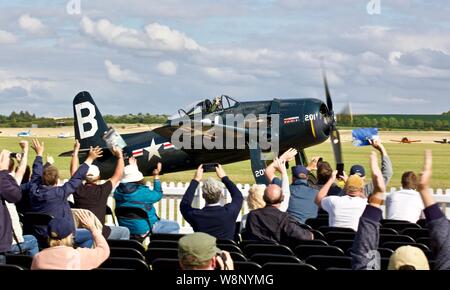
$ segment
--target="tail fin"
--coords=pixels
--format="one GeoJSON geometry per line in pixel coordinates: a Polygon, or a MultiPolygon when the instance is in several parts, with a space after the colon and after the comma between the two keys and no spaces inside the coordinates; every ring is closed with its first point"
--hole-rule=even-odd
{"type": "Polygon", "coordinates": [[[99,146],[103,148],[108,147],[102,136],[108,131],[108,127],[93,99],[88,92],[79,92],[73,100],[75,138],[80,141],[80,148],[88,148],[91,146],[99,146]]]}

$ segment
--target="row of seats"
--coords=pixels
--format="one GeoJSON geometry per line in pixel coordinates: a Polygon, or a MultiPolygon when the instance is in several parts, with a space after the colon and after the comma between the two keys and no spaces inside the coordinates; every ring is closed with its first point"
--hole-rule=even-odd
{"type": "MultiPolygon", "coordinates": [[[[387,219],[383,219],[380,221],[381,227],[386,228],[391,228],[396,230],[400,230],[407,228],[426,228],[427,226],[426,221],[425,219],[421,219],[419,220],[415,223],[413,223],[406,221],[387,219]]],[[[329,222],[328,217],[319,217],[315,218],[311,218],[306,220],[305,224],[312,228],[317,230],[321,228],[329,225],[329,222]]]]}

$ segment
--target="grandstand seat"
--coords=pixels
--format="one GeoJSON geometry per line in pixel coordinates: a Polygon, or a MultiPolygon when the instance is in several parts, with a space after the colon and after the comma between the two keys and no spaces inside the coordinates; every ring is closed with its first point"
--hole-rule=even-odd
{"type": "Polygon", "coordinates": [[[381,221],[380,219],[380,224],[383,225],[387,223],[411,223],[408,221],[402,220],[386,219],[382,219],[381,221]]]}
{"type": "Polygon", "coordinates": [[[308,225],[303,223],[299,223],[299,224],[303,229],[310,230],[310,231],[314,229],[312,227],[308,225]]]}
{"type": "Polygon", "coordinates": [[[355,238],[356,234],[355,232],[338,232],[332,231],[325,234],[325,240],[330,244],[337,240],[352,240],[355,238]]]}
{"type": "Polygon", "coordinates": [[[331,245],[335,246],[341,249],[345,252],[347,252],[353,245],[353,240],[335,240],[331,245]]]}
{"type": "Polygon", "coordinates": [[[420,248],[425,254],[428,258],[428,259],[432,258],[432,253],[430,249],[426,245],[418,243],[412,242],[387,242],[383,244],[382,243],[382,247],[391,249],[394,251],[399,247],[408,245],[420,248]]]}
{"type": "Polygon", "coordinates": [[[16,271],[25,270],[25,269],[17,265],[5,264],[0,264],[0,272],[12,271],[16,271]]]}
{"type": "Polygon", "coordinates": [[[150,239],[151,241],[162,240],[167,240],[178,241],[182,236],[183,238],[184,234],[177,234],[159,233],[155,233],[151,235],[150,239]]]}
{"type": "Polygon", "coordinates": [[[269,254],[254,254],[249,260],[263,266],[267,263],[272,262],[284,263],[303,264],[303,262],[298,258],[294,256],[285,255],[269,254]]]}
{"type": "Polygon", "coordinates": [[[356,232],[352,229],[350,228],[334,227],[326,226],[322,226],[318,229],[321,233],[325,234],[332,231],[337,232],[350,232],[354,233],[356,232]]]}
{"type": "Polygon", "coordinates": [[[151,240],[149,246],[148,244],[148,248],[170,248],[177,249],[178,247],[178,241],[170,240],[151,240]]]}
{"type": "Polygon", "coordinates": [[[415,241],[418,243],[424,244],[425,245],[431,249],[431,239],[428,237],[421,237],[423,238],[419,238],[415,241]]]}
{"type": "Polygon", "coordinates": [[[417,240],[419,238],[427,238],[429,237],[429,233],[428,229],[424,228],[419,229],[417,228],[407,228],[401,231],[402,236],[403,235],[406,235],[411,237],[415,240],[417,240]]]}
{"type": "Polygon", "coordinates": [[[306,224],[312,227],[312,228],[317,230],[318,229],[322,226],[327,226],[329,225],[328,218],[310,218],[305,221],[305,225],[306,224]]]}
{"type": "Polygon", "coordinates": [[[298,240],[294,241],[291,243],[286,246],[288,246],[292,249],[295,249],[297,246],[302,245],[323,245],[325,246],[329,244],[326,241],[322,240],[318,239],[320,240],[298,240]]]}
{"type": "Polygon", "coordinates": [[[395,230],[391,228],[385,228],[381,227],[380,229],[379,227],[379,234],[392,235],[398,235],[399,233],[395,230]]]}
{"type": "Polygon", "coordinates": [[[239,247],[242,249],[246,246],[250,244],[260,244],[264,245],[271,244],[278,244],[278,243],[274,241],[256,240],[244,240],[239,243],[239,247]]]}
{"type": "Polygon", "coordinates": [[[315,241],[316,240],[321,240],[326,241],[324,234],[319,231],[320,230],[316,230],[312,229],[314,230],[309,230],[313,233],[315,241]]]}
{"type": "Polygon", "coordinates": [[[295,252],[296,256],[302,260],[305,260],[307,257],[315,255],[334,256],[345,256],[345,255],[344,251],[339,248],[335,246],[331,246],[309,245],[300,245],[295,248],[295,252]]]}
{"type": "Polygon", "coordinates": [[[298,272],[305,271],[313,271],[318,270],[313,266],[308,264],[302,263],[303,264],[295,263],[288,263],[274,262],[270,262],[265,264],[264,264],[262,268],[263,271],[273,272],[280,271],[290,271],[288,272],[295,271],[300,271],[298,272]]]}
{"type": "Polygon", "coordinates": [[[148,266],[144,261],[140,259],[131,258],[127,258],[111,257],[113,258],[108,258],[106,261],[101,264],[99,268],[114,268],[127,269],[143,271],[147,271],[149,270],[148,266]]]}
{"type": "Polygon", "coordinates": [[[234,262],[238,261],[243,262],[247,261],[247,259],[242,253],[234,252],[229,252],[231,257],[234,262]]]}
{"type": "Polygon", "coordinates": [[[216,242],[218,244],[226,244],[237,245],[237,243],[235,241],[227,239],[217,239],[216,242]]]}
{"type": "Polygon", "coordinates": [[[160,258],[154,260],[151,266],[151,269],[155,271],[166,271],[181,270],[180,264],[178,259],[160,258]]]}
{"type": "Polygon", "coordinates": [[[248,262],[234,262],[234,269],[240,271],[258,271],[262,269],[262,267],[258,264],[254,262],[246,261],[248,262]]]}
{"type": "Polygon", "coordinates": [[[386,248],[378,248],[378,252],[380,253],[381,258],[390,258],[390,257],[393,253],[394,251],[392,249],[386,248]]]}
{"type": "Polygon", "coordinates": [[[381,270],[387,270],[388,268],[390,258],[386,258],[382,257],[381,260],[381,270]]]}
{"type": "Polygon", "coordinates": [[[416,242],[411,237],[403,235],[387,235],[381,234],[379,237],[379,244],[382,245],[387,242],[416,242]]]}
{"type": "Polygon", "coordinates": [[[343,268],[335,267],[332,267],[324,269],[327,271],[350,271],[353,269],[349,268],[343,268]]]}
{"type": "Polygon", "coordinates": [[[149,248],[145,253],[145,257],[148,264],[152,264],[153,261],[158,258],[163,258],[178,259],[178,249],[164,248],[149,248]]]}
{"type": "Polygon", "coordinates": [[[23,234],[26,235],[33,235],[37,238],[40,249],[41,248],[45,248],[48,246],[48,242],[46,239],[42,238],[38,238],[39,237],[41,237],[35,233],[35,227],[38,226],[47,226],[48,224],[54,217],[48,214],[42,213],[28,212],[24,214],[23,230],[23,234]]]}
{"type": "Polygon", "coordinates": [[[230,252],[233,252],[242,253],[242,251],[238,246],[230,244],[221,244],[217,243],[217,247],[222,250],[230,252]]]}
{"type": "Polygon", "coordinates": [[[120,240],[110,239],[112,240],[107,240],[107,242],[110,247],[123,248],[130,248],[138,250],[139,252],[143,254],[145,253],[145,249],[142,244],[137,241],[133,240],[120,240]]]}
{"type": "Polygon", "coordinates": [[[420,229],[421,227],[418,225],[414,223],[403,222],[397,223],[390,222],[388,223],[383,224],[383,227],[387,228],[391,228],[397,231],[397,232],[401,232],[403,229],[410,228],[416,228],[420,229]]]}
{"type": "Polygon", "coordinates": [[[141,242],[151,234],[151,226],[147,212],[144,209],[136,207],[126,207],[122,206],[120,207],[116,207],[115,210],[115,214],[117,217],[119,221],[119,226],[120,224],[120,219],[143,220],[147,222],[149,229],[150,229],[148,233],[143,237],[136,238],[136,241],[137,240],[141,242]]]}
{"type": "Polygon", "coordinates": [[[31,256],[25,255],[6,254],[5,256],[6,258],[6,264],[10,264],[19,266],[25,269],[30,269],[33,259],[31,256]]]}
{"type": "Polygon", "coordinates": [[[110,250],[110,257],[115,257],[134,258],[140,259],[144,261],[145,261],[145,258],[141,252],[135,249],[131,248],[121,248],[111,247],[110,250]]]}
{"type": "Polygon", "coordinates": [[[270,254],[289,255],[294,256],[294,254],[290,248],[284,245],[258,244],[249,244],[243,248],[243,251],[246,257],[250,257],[255,254],[270,254]]]}
{"type": "Polygon", "coordinates": [[[312,265],[318,269],[319,270],[325,270],[325,269],[334,267],[337,268],[351,268],[351,258],[346,256],[330,256],[318,255],[314,255],[309,257],[308,257],[305,262],[312,265]]]}
{"type": "Polygon", "coordinates": [[[427,223],[426,219],[420,219],[415,223],[417,224],[423,228],[427,228],[427,223]]]}

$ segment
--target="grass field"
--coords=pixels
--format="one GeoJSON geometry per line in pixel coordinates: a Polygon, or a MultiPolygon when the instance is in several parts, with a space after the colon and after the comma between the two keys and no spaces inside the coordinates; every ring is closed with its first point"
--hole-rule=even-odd
{"type": "MultiPolygon", "coordinates": [[[[425,149],[433,149],[433,176],[432,187],[445,189],[450,188],[450,146],[438,144],[424,144],[420,143],[412,144],[403,144],[387,143],[385,146],[392,160],[394,168],[394,175],[389,187],[399,187],[401,174],[405,171],[412,170],[416,172],[422,169],[423,159],[423,153],[425,149]]],[[[67,178],[69,175],[69,168],[70,158],[64,158],[58,157],[59,153],[72,150],[73,139],[40,138],[45,142],[46,153],[52,155],[55,159],[56,165],[60,170],[62,178],[67,178]]],[[[368,169],[369,154],[372,148],[370,147],[354,147],[350,142],[343,143],[344,160],[347,171],[352,164],[361,164],[368,169]]],[[[237,183],[253,183],[249,160],[237,163],[225,165],[224,167],[229,176],[237,183]]],[[[309,157],[316,156],[321,156],[326,160],[333,162],[332,152],[330,144],[326,143],[307,149],[306,152],[309,157]]],[[[162,177],[162,181],[187,182],[193,177],[194,170],[183,172],[166,174],[162,177]]],[[[14,152],[19,150],[18,143],[20,139],[16,137],[0,137],[0,149],[7,149],[14,152]]],[[[30,165],[34,157],[34,152],[31,150],[30,165]]],[[[213,175],[209,173],[205,176],[213,175]]]]}

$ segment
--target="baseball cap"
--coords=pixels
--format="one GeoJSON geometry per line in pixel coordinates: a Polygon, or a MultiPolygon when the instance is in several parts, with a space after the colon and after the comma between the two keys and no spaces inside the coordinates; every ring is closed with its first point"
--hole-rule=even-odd
{"type": "Polygon", "coordinates": [[[364,180],[358,175],[350,175],[348,178],[346,183],[345,186],[348,187],[360,188],[364,188],[364,180]]]}
{"type": "Polygon", "coordinates": [[[360,177],[364,177],[365,175],[365,170],[363,166],[361,165],[353,165],[350,170],[350,175],[359,175],[360,177]]]}
{"type": "Polygon", "coordinates": [[[302,175],[302,173],[306,175],[310,172],[309,171],[306,167],[301,165],[297,165],[297,166],[292,167],[292,175],[296,177],[298,177],[301,173],[302,175]]]}
{"type": "Polygon", "coordinates": [[[58,218],[53,218],[48,224],[47,230],[48,232],[48,236],[52,239],[62,240],[63,239],[69,236],[73,231],[73,226],[66,219],[58,218]]]}
{"type": "Polygon", "coordinates": [[[124,169],[124,173],[121,182],[122,183],[136,182],[140,181],[145,178],[144,177],[143,174],[139,171],[138,167],[133,165],[127,165],[124,169]]]}
{"type": "Polygon", "coordinates": [[[99,166],[94,165],[90,165],[87,173],[86,176],[95,177],[93,178],[100,176],[100,171],[98,167],[99,166]]]}
{"type": "Polygon", "coordinates": [[[190,266],[200,266],[205,262],[211,259],[222,251],[216,246],[216,238],[208,234],[199,232],[191,234],[185,236],[180,239],[178,245],[178,256],[180,260],[186,256],[190,256],[194,258],[190,262],[190,266]]]}
{"type": "Polygon", "coordinates": [[[388,270],[397,270],[401,267],[406,265],[413,266],[417,270],[430,270],[429,264],[427,258],[422,250],[416,247],[411,246],[407,245],[408,246],[403,246],[398,248],[391,256],[389,261],[388,270]]]}

